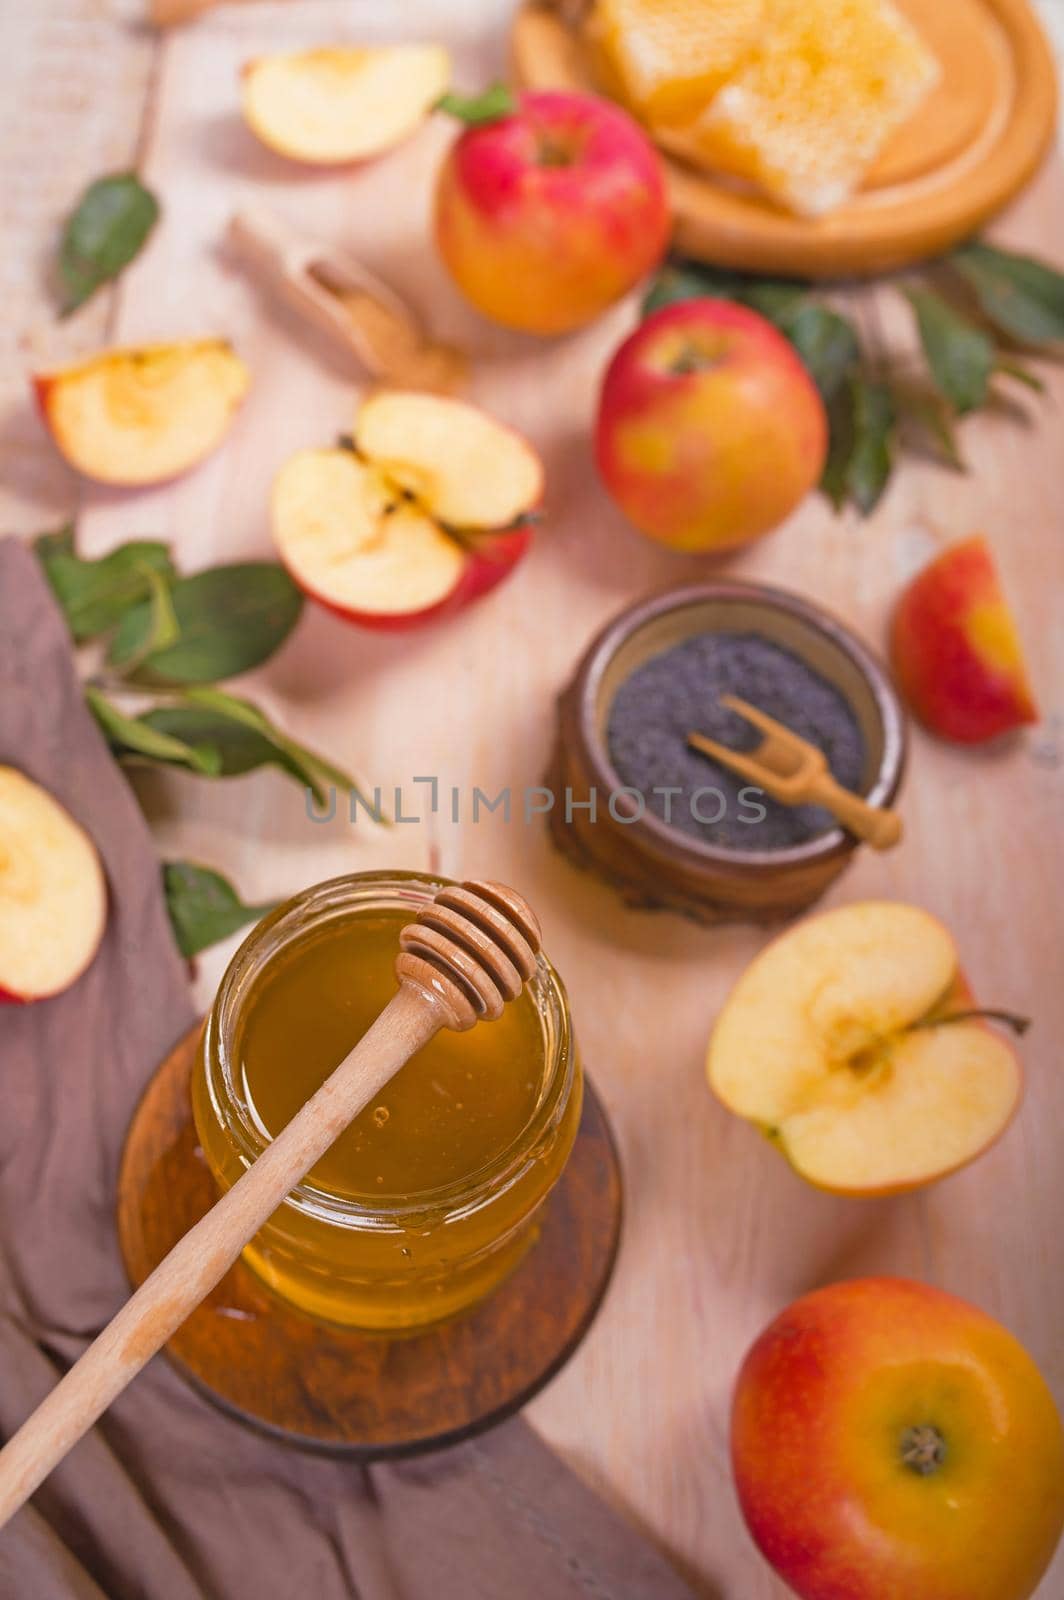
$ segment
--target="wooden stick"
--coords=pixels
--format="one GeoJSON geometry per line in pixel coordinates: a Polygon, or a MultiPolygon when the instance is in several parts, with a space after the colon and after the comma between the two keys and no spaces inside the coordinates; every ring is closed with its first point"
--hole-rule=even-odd
{"type": "Polygon", "coordinates": [[[163,30],[182,25],[193,20],[201,14],[222,4],[226,0],[149,0],[149,18],[152,25],[157,28],[163,30]]]}
{"type": "Polygon", "coordinates": [[[254,1235],[342,1132],[415,1052],[443,1028],[464,1030],[483,1018],[496,1018],[534,971],[540,933],[535,917],[520,896],[498,884],[474,883],[442,890],[414,924],[402,930],[396,968],[400,989],[355,1048],[222,1198],[177,1244],[0,1452],[0,1524],[1,1528],[224,1275],[254,1235]]]}

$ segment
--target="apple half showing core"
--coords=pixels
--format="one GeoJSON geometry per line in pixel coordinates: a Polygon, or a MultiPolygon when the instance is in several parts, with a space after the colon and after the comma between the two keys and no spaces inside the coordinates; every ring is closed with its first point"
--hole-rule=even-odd
{"type": "Polygon", "coordinates": [[[387,630],[410,628],[454,613],[501,582],[524,553],[532,535],[525,519],[539,501],[543,486],[542,466],[534,451],[519,435],[463,401],[395,390],[368,400],[359,413],[352,448],[307,449],[287,461],[275,480],[271,509],[273,538],[280,557],[293,578],[309,597],[361,626],[387,630]]]}
{"type": "Polygon", "coordinates": [[[56,995],[71,985],[90,964],[101,942],[107,919],[107,887],[97,851],[85,832],[50,794],[16,769],[0,765],[0,1002],[27,1002],[56,995]]]}
{"type": "Polygon", "coordinates": [[[974,1005],[959,967],[956,946],[946,927],[921,909],[896,902],[857,903],[810,917],[781,935],[754,960],[729,995],[710,1040],[707,1065],[710,1086],[726,1107],[760,1127],[804,1178],[820,1188],[851,1194],[890,1194],[926,1185],[973,1160],[1003,1132],[1021,1100],[1022,1076],[1017,1054],[1008,1040],[972,1013],[974,1005]]]}
{"type": "Polygon", "coordinates": [[[170,344],[104,351],[81,364],[36,376],[33,381],[40,410],[59,450],[70,465],[85,476],[110,485],[132,487],[164,482],[195,465],[221,442],[249,385],[249,371],[225,340],[203,339],[170,344]]]}
{"type": "Polygon", "coordinates": [[[449,54],[442,46],[416,44],[387,47],[325,47],[263,57],[247,63],[242,72],[242,107],[247,125],[266,146],[291,159],[313,164],[345,163],[372,157],[398,144],[416,130],[448,87],[451,71],[449,54]]]}

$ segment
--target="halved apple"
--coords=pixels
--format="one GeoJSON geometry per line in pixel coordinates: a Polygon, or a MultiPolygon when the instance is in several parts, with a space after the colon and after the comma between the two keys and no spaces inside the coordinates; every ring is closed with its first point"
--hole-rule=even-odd
{"type": "Polygon", "coordinates": [[[706,1062],[710,1086],[728,1108],[758,1125],[778,1146],[802,1177],[821,1188],[852,1194],[889,1194],[928,1184],[973,1160],[1003,1132],[1019,1103],[1023,1078],[1015,1051],[1006,1040],[975,1015],[951,935],[936,919],[918,908],[895,902],[866,902],[811,916],[780,936],[755,959],[733,989],[715,1026],[706,1062]]]}
{"type": "Polygon", "coordinates": [[[91,963],[102,939],[107,917],[107,889],[98,853],[85,832],[49,793],[16,769],[0,765],[0,1002],[27,1002],[56,995],[71,985],[91,963]]]}
{"type": "Polygon", "coordinates": [[[377,47],[334,46],[258,58],[246,64],[242,77],[242,110],[248,126],[266,146],[291,159],[314,164],[332,164],[366,159],[393,147],[415,131],[450,84],[451,65],[447,50],[432,44],[377,47]]]}
{"type": "Polygon", "coordinates": [[[140,486],[164,481],[194,466],[221,442],[250,383],[248,369],[224,339],[205,339],[162,345],[107,350],[80,364],[35,376],[33,381],[40,409],[58,447],[71,466],[93,480],[120,486],[140,486]]]}
{"type": "Polygon", "coordinates": [[[376,629],[410,628],[454,613],[501,582],[524,553],[532,533],[525,519],[542,493],[543,471],[536,453],[519,435],[462,401],[397,390],[369,399],[358,416],[353,447],[301,451],[277,475],[272,496],[272,529],[276,547],[291,576],[309,596],[352,621],[376,629]]]}
{"type": "Polygon", "coordinates": [[[363,404],[356,422],[355,441],[357,450],[450,527],[495,529],[508,526],[537,503],[543,491],[543,469],[539,457],[519,434],[464,401],[409,391],[383,391],[363,404]]]}

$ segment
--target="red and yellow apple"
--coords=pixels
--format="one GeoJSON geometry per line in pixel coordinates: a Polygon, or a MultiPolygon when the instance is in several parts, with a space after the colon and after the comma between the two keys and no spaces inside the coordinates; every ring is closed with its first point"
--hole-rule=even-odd
{"type": "Polygon", "coordinates": [[[741,1508],[755,1543],[801,1600],[1029,1600],[1049,1564],[1064,1526],[1064,1434],[1052,1394],[1031,1357],[1003,1326],[966,1301],[913,1281],[871,1278],[840,1283],[802,1297],[782,1313],[756,1341],[743,1363],[734,1394],[731,1434],[733,1468],[741,1508]]]}
{"type": "Polygon", "coordinates": [[[511,115],[466,129],[456,141],[441,171],[436,196],[435,227],[439,251],[455,282],[473,306],[496,323],[542,336],[567,332],[590,322],[641,280],[664,255],[671,225],[661,161],[647,136],[624,110],[596,96],[561,91],[521,94],[511,115]]]}
{"type": "Polygon", "coordinates": [[[827,454],[828,428],[825,407],[811,378],[789,342],[760,314],[732,302],[700,297],[666,307],[649,316],[615,353],[602,385],[595,435],[596,458],[603,482],[622,512],[646,535],[681,552],[717,552],[754,540],[780,524],[819,481],[827,454]]]}
{"type": "Polygon", "coordinates": [[[989,544],[984,537],[976,536],[948,547],[908,584],[895,610],[891,633],[892,664],[900,688],[915,715],[934,733],[959,743],[979,743],[1039,719],[1016,625],[1005,598],[989,544]]]}
{"type": "Polygon", "coordinates": [[[91,479],[118,486],[142,486],[168,480],[196,464],[221,442],[249,385],[249,371],[224,339],[201,339],[163,345],[107,350],[77,365],[37,375],[33,380],[39,407],[58,448],[71,466],[91,479]]]}
{"type": "Polygon", "coordinates": [[[808,917],[781,934],[755,958],[732,989],[714,1027],[707,1056],[708,1083],[725,1106],[762,1129],[802,1177],[820,1188],[855,1195],[899,1193],[930,1183],[972,1161],[1002,1134],[1022,1097],[1022,1074],[1014,1047],[975,1011],[952,936],[938,920],[919,908],[896,902],[861,902],[808,917]]]}
{"type": "Polygon", "coordinates": [[[279,472],[272,495],[272,535],[283,563],[306,594],[355,623],[381,630],[409,629],[453,614],[503,581],[524,553],[532,536],[528,518],[543,493],[541,460],[524,439],[477,408],[454,399],[413,392],[385,391],[365,402],[358,416],[352,447],[300,451],[279,472]]]}
{"type": "Polygon", "coordinates": [[[418,128],[449,85],[451,67],[448,52],[441,46],[429,44],[382,47],[334,46],[266,56],[247,63],[242,72],[242,110],[248,126],[267,147],[291,159],[312,164],[347,163],[375,156],[398,144],[418,128]]]}
{"type": "Polygon", "coordinates": [[[49,793],[15,768],[0,765],[0,1002],[27,1002],[50,997],[69,987],[91,963],[103,936],[107,914],[106,883],[97,851],[85,832],[49,793]]]}

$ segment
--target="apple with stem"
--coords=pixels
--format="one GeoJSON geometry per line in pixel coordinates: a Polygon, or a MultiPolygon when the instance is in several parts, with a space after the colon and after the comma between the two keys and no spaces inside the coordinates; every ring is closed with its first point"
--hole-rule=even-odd
{"type": "Polygon", "coordinates": [[[988,1021],[1003,1020],[1023,1032],[1025,1020],[976,1008],[963,978],[953,937],[941,923],[919,908],[896,902],[862,902],[810,916],[781,934],[756,957],[731,991],[712,1033],[706,1062],[710,1086],[726,1107],[760,1127],[804,1179],[823,1189],[854,1195],[882,1195],[908,1191],[936,1180],[974,1160],[1004,1132],[1021,1101],[1022,1073],[1015,1049],[988,1021]]]}
{"type": "Polygon", "coordinates": [[[742,545],[771,531],[793,511],[821,478],[828,445],[828,420],[820,394],[792,345],[760,314],[734,302],[700,297],[664,307],[648,316],[616,351],[602,383],[595,434],[596,461],[605,487],[624,514],[645,535],[682,553],[714,553],[742,545]]]}
{"type": "Polygon", "coordinates": [[[1049,1564],[1064,1526],[1064,1433],[1052,1394],[1030,1355],[1003,1326],[971,1304],[938,1289],[901,1279],[869,1278],[835,1284],[806,1295],[784,1310],[756,1341],[742,1364],[732,1402],[731,1453],[740,1506],[756,1545],[801,1600],[1030,1600],[1049,1564]]]}
{"type": "Polygon", "coordinates": [[[163,482],[189,469],[216,448],[225,435],[249,386],[249,371],[226,340],[202,339],[162,345],[106,350],[76,365],[36,375],[33,381],[39,408],[58,448],[69,464],[84,476],[109,485],[133,487],[163,482]]]}
{"type": "Polygon", "coordinates": [[[388,631],[414,628],[452,615],[502,582],[523,555],[531,539],[531,518],[543,490],[543,470],[538,455],[520,435],[464,401],[414,392],[384,391],[368,400],[358,413],[351,447],[302,450],[282,467],[274,483],[271,512],[274,542],[283,563],[305,593],[344,618],[367,628],[388,631]]]}
{"type": "Polygon", "coordinates": [[[896,607],[891,630],[891,658],[898,684],[913,712],[930,731],[957,743],[980,743],[1039,720],[1015,621],[1004,594],[990,547],[985,537],[976,536],[949,546],[908,584],[896,607]]]}
{"type": "Polygon", "coordinates": [[[665,254],[671,226],[662,161],[646,134],[623,109],[599,97],[583,93],[544,91],[511,96],[499,91],[477,103],[448,98],[447,107],[471,123],[453,145],[439,176],[435,205],[435,232],[440,255],[460,290],[475,308],[504,327],[540,335],[562,334],[591,322],[644,278],[665,254]],[[479,106],[490,99],[496,114],[480,118],[479,106]]]}
{"type": "Polygon", "coordinates": [[[74,983],[92,961],[102,940],[107,918],[107,887],[97,851],[85,832],[48,792],[12,766],[0,766],[0,1003],[34,1002],[60,993],[74,983]]]}
{"type": "Polygon", "coordinates": [[[287,158],[310,164],[333,164],[355,162],[377,156],[408,138],[424,121],[449,84],[451,66],[447,49],[431,43],[381,47],[331,46],[265,56],[244,64],[241,87],[244,121],[264,145],[287,158]]]}

